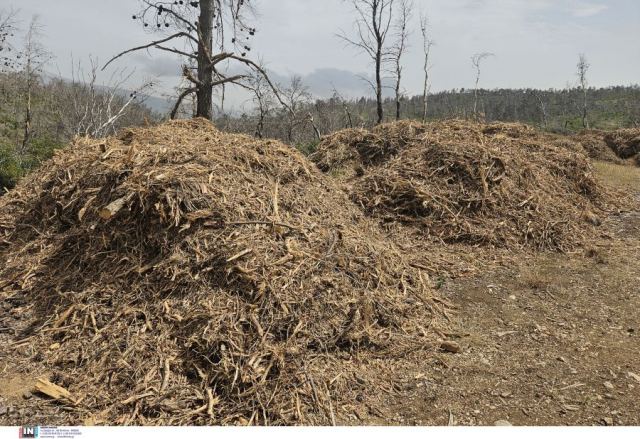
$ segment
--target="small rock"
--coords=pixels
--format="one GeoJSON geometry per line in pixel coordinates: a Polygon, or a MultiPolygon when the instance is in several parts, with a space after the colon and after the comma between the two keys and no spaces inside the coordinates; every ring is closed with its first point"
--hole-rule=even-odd
{"type": "Polygon", "coordinates": [[[2,405],[0,405],[0,416],[4,415],[8,413],[8,408],[6,406],[2,405]]]}
{"type": "Polygon", "coordinates": [[[607,381],[606,381],[602,384],[604,384],[604,387],[610,390],[613,390],[614,388],[613,384],[611,382],[607,381]]]}
{"type": "Polygon", "coordinates": [[[511,300],[515,300],[518,298],[514,295],[510,295],[509,298],[511,300]]]}
{"type": "Polygon", "coordinates": [[[26,400],[32,399],[33,395],[31,392],[27,391],[24,393],[23,393],[22,397],[26,400]]]}
{"type": "Polygon", "coordinates": [[[443,341],[440,346],[441,349],[448,352],[455,353],[460,353],[462,350],[461,346],[456,342],[447,340],[448,341],[443,341]]]}
{"type": "Polygon", "coordinates": [[[494,426],[512,426],[512,425],[509,421],[505,420],[497,420],[494,424],[494,426]]]}
{"type": "Polygon", "coordinates": [[[603,421],[606,426],[612,426],[614,421],[613,422],[613,418],[609,417],[605,417],[604,419],[603,417],[603,421]]]}
{"type": "Polygon", "coordinates": [[[49,350],[55,350],[59,349],[61,345],[60,344],[60,343],[55,342],[57,343],[54,343],[49,346],[49,350]]]}

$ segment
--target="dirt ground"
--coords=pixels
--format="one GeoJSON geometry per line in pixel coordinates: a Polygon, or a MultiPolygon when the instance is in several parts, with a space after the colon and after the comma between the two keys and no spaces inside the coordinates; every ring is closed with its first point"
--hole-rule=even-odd
{"type": "MultiPolygon", "coordinates": [[[[605,219],[600,242],[594,242],[591,249],[568,255],[544,254],[523,258],[514,267],[489,269],[480,276],[455,281],[443,286],[443,294],[458,305],[458,340],[464,351],[458,354],[441,353],[397,377],[397,392],[386,400],[389,422],[414,425],[493,425],[505,420],[513,425],[640,425],[640,419],[640,260],[640,212],[630,211],[605,219]]],[[[609,164],[595,164],[600,176],[608,183],[640,192],[640,169],[609,164]]],[[[372,422],[386,423],[382,418],[372,422]]]]}
{"type": "MultiPolygon", "coordinates": [[[[567,255],[552,253],[524,256],[510,267],[487,267],[481,275],[445,282],[441,294],[457,306],[454,336],[463,349],[459,354],[440,352],[415,361],[411,366],[389,367],[385,378],[391,382],[389,392],[382,395],[366,395],[361,405],[367,409],[357,414],[337,411],[337,424],[464,425],[492,425],[506,421],[514,425],[640,425],[640,373],[640,213],[634,208],[603,220],[601,238],[588,249],[567,255]]],[[[26,422],[45,424],[64,418],[61,408],[31,393],[35,377],[14,372],[10,358],[0,359],[0,425],[14,425],[26,422]]],[[[637,197],[640,202],[640,169],[607,164],[597,164],[598,173],[608,183],[638,191],[637,197]]],[[[5,315],[0,321],[0,342],[10,329],[6,326],[20,317],[5,315]]],[[[16,355],[32,355],[21,348],[17,345],[16,355]]],[[[86,423],[91,424],[92,414],[86,413],[86,423]]]]}

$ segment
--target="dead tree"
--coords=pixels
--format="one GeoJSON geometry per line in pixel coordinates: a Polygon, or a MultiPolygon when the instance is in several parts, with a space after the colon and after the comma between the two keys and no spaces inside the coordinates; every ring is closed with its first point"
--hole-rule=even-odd
{"type": "Polygon", "coordinates": [[[588,129],[589,127],[588,117],[587,110],[587,96],[588,86],[587,73],[590,67],[590,65],[587,60],[584,54],[579,54],[579,60],[577,64],[577,74],[580,86],[583,96],[582,108],[581,115],[583,128],[588,129]]]}
{"type": "Polygon", "coordinates": [[[315,139],[318,141],[320,140],[321,136],[320,130],[318,128],[316,124],[313,116],[311,112],[308,112],[307,116],[308,120],[312,127],[314,132],[315,139]]]}
{"type": "Polygon", "coordinates": [[[283,88],[280,92],[288,110],[284,118],[286,134],[286,139],[290,144],[293,140],[293,135],[295,128],[310,120],[309,114],[304,114],[304,110],[311,100],[312,96],[308,88],[304,84],[300,75],[293,75],[287,87],[283,88]]]}
{"type": "Polygon", "coordinates": [[[215,87],[230,83],[236,83],[245,78],[247,74],[227,74],[224,70],[225,63],[231,62],[242,65],[262,75],[274,92],[282,105],[287,106],[280,99],[274,86],[263,69],[246,56],[251,50],[248,40],[255,36],[256,29],[248,25],[247,16],[251,14],[254,2],[250,0],[219,0],[177,1],[173,2],[161,1],[141,0],[141,10],[131,18],[140,22],[143,27],[159,33],[162,37],[145,44],[126,50],[113,57],[103,68],[124,55],[132,52],[153,48],[179,55],[184,59],[182,73],[190,85],[179,94],[171,116],[175,117],[182,101],[188,96],[195,94],[197,103],[196,116],[213,119],[213,91],[215,87]]]}
{"type": "Polygon", "coordinates": [[[346,118],[345,128],[354,128],[352,114],[349,107],[348,103],[344,97],[339,93],[335,86],[333,86],[333,92],[332,99],[337,101],[341,105],[346,118]]]}
{"type": "Polygon", "coordinates": [[[472,64],[476,72],[475,86],[474,91],[474,97],[473,114],[475,119],[478,120],[477,106],[478,102],[478,87],[480,79],[481,71],[481,62],[485,59],[489,57],[494,56],[494,54],[489,52],[482,52],[474,54],[471,58],[472,64]]]}
{"type": "Polygon", "coordinates": [[[356,13],[355,26],[357,34],[355,38],[350,37],[343,31],[337,36],[345,42],[361,51],[373,61],[375,68],[375,85],[377,120],[378,124],[382,122],[384,117],[383,106],[383,87],[382,78],[383,64],[389,52],[387,45],[387,38],[392,26],[394,0],[345,0],[351,4],[356,13]]]}
{"type": "Polygon", "coordinates": [[[18,65],[19,55],[16,51],[13,44],[13,38],[15,37],[16,27],[16,18],[17,12],[13,10],[7,11],[9,12],[0,11],[0,73],[11,71],[17,69],[18,65]]]}
{"type": "Polygon", "coordinates": [[[548,124],[548,120],[547,111],[546,105],[541,95],[538,91],[534,90],[533,93],[537,100],[538,100],[542,116],[542,119],[544,128],[547,128],[548,124]]]}
{"type": "Polygon", "coordinates": [[[25,101],[22,144],[20,150],[20,156],[23,156],[27,151],[32,134],[32,100],[35,87],[39,84],[39,80],[43,67],[50,58],[49,54],[40,43],[41,31],[37,16],[33,16],[26,35],[24,49],[18,57],[23,59],[22,73],[24,86],[24,97],[25,101]]]}
{"type": "Polygon", "coordinates": [[[412,11],[413,6],[410,0],[399,0],[399,7],[398,16],[395,25],[396,40],[391,51],[391,58],[393,62],[395,81],[395,105],[396,113],[395,118],[399,121],[401,114],[401,90],[402,68],[401,59],[407,48],[409,33],[408,26],[412,11]]]}
{"type": "Polygon", "coordinates": [[[422,111],[422,121],[425,122],[427,117],[428,107],[428,97],[430,89],[429,76],[430,68],[430,55],[431,49],[434,43],[429,34],[428,21],[426,14],[421,14],[420,19],[420,25],[423,42],[423,51],[424,57],[423,72],[424,76],[422,102],[423,106],[422,111]]]}
{"type": "Polygon", "coordinates": [[[123,87],[130,79],[134,72],[121,69],[113,72],[105,82],[99,82],[98,71],[99,65],[97,60],[90,57],[90,70],[85,73],[80,62],[72,67],[72,81],[70,85],[70,96],[68,97],[70,108],[71,125],[74,135],[97,138],[116,133],[120,121],[125,118],[136,103],[140,104],[144,103],[145,93],[153,86],[153,82],[145,82],[134,90],[123,94],[123,87]]]}
{"type": "MultiPolygon", "coordinates": [[[[253,102],[256,109],[258,118],[254,133],[255,137],[259,138],[263,138],[265,121],[267,117],[272,109],[274,103],[273,92],[266,82],[265,77],[257,72],[255,72],[246,79],[246,88],[252,92],[253,96],[253,102]]],[[[260,62],[261,67],[263,68],[260,62]]]]}

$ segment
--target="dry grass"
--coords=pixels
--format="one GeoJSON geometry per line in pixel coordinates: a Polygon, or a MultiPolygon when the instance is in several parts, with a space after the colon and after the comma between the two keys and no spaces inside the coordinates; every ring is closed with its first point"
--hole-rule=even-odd
{"type": "Polygon", "coordinates": [[[611,186],[621,189],[627,189],[631,191],[638,191],[638,182],[640,178],[640,168],[628,165],[622,165],[600,161],[594,161],[593,166],[598,177],[611,186]]]}

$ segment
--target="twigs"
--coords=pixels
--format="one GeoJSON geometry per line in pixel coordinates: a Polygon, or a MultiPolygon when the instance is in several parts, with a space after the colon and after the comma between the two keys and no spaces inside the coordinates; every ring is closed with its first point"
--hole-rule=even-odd
{"type": "Polygon", "coordinates": [[[524,125],[503,123],[486,125],[460,121],[446,121],[426,125],[414,122],[404,121],[378,126],[371,132],[348,130],[325,137],[311,157],[324,172],[341,172],[345,178],[351,198],[368,214],[381,219],[387,224],[402,223],[410,225],[426,238],[452,243],[517,248],[524,246],[540,249],[564,251],[579,243],[587,225],[580,220],[584,205],[595,211],[605,206],[606,193],[597,185],[586,158],[554,145],[552,135],[539,133],[524,125]],[[348,171],[350,167],[356,169],[355,176],[348,171]]]}
{"type": "MultiPolygon", "coordinates": [[[[0,250],[0,278],[20,283],[20,299],[30,303],[20,309],[21,320],[35,330],[31,339],[18,330],[0,350],[10,353],[26,345],[46,354],[71,391],[88,389],[83,405],[100,408],[100,424],[240,424],[262,425],[340,423],[345,405],[359,385],[353,374],[354,359],[385,358],[401,361],[408,352],[420,352],[433,334],[424,330],[424,322],[444,320],[438,301],[431,311],[410,298],[421,288],[417,273],[375,224],[365,219],[331,180],[318,173],[299,153],[277,142],[218,132],[207,120],[171,121],[158,127],[133,129],[124,136],[103,141],[108,148],[86,147],[81,139],[77,147],[59,151],[55,159],[0,199],[1,222],[8,245],[0,250]],[[16,227],[28,219],[28,227],[16,227]]],[[[69,423],[81,422],[81,411],[67,412],[69,423]]],[[[16,358],[17,367],[27,366],[26,359],[16,358]]],[[[373,393],[384,383],[370,383],[373,393]]]]}
{"type": "Polygon", "coordinates": [[[198,41],[191,35],[186,32],[177,32],[165,38],[153,41],[149,43],[126,50],[120,53],[113,57],[103,66],[101,70],[104,71],[112,62],[129,53],[150,48],[177,38],[185,38],[189,39],[193,41],[197,44],[198,41]]]}

